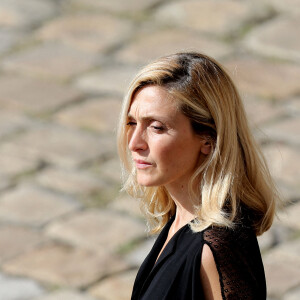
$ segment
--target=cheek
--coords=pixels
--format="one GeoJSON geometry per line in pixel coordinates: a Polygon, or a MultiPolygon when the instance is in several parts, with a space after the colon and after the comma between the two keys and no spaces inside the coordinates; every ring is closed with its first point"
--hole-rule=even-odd
{"type": "Polygon", "coordinates": [[[157,152],[157,158],[164,169],[166,172],[170,169],[179,168],[181,168],[181,164],[184,164],[181,161],[182,159],[185,155],[186,150],[186,146],[182,143],[177,143],[172,142],[168,143],[158,143],[157,152]]]}

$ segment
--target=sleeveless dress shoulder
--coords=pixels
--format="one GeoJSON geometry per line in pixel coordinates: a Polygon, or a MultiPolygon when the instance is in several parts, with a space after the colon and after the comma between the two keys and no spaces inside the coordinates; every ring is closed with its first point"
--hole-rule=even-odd
{"type": "Polygon", "coordinates": [[[194,233],[188,224],[178,230],[168,243],[156,263],[156,260],[166,240],[170,226],[174,220],[174,215],[165,226],[157,238],[150,252],[142,264],[138,272],[134,285],[131,300],[204,300],[203,291],[200,278],[200,270],[202,250],[204,243],[208,245],[213,253],[219,276],[222,295],[223,300],[237,300],[241,299],[254,300],[266,300],[266,287],[264,270],[260,252],[256,236],[251,227],[242,223],[237,225],[232,229],[221,227],[210,227],[201,232],[194,233]]]}

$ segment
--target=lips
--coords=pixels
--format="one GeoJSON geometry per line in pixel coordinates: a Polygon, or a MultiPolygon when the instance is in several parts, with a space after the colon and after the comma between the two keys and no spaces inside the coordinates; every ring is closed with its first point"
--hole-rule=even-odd
{"type": "Polygon", "coordinates": [[[146,161],[142,160],[134,159],[135,163],[136,163],[136,167],[139,169],[143,169],[148,168],[152,166],[152,164],[146,161]]]}

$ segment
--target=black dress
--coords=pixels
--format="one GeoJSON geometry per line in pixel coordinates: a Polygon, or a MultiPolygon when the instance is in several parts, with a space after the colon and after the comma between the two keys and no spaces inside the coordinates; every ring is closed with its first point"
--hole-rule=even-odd
{"type": "Polygon", "coordinates": [[[175,217],[173,216],[165,226],[159,235],[152,249],[141,266],[138,273],[133,287],[132,300],[204,300],[203,292],[200,277],[200,269],[202,249],[204,244],[208,244],[213,254],[219,274],[223,300],[235,300],[239,299],[266,300],[266,288],[264,270],[259,248],[255,234],[251,227],[244,224],[237,225],[234,229],[230,229],[222,227],[210,227],[201,232],[193,233],[188,224],[179,229],[167,244],[156,263],[155,262],[167,238],[169,229],[175,217]]]}

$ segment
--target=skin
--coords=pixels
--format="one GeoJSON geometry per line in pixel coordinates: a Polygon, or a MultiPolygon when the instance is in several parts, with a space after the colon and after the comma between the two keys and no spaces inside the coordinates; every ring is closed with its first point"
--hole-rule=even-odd
{"type": "MultiPolygon", "coordinates": [[[[203,162],[211,150],[211,146],[205,137],[196,134],[192,129],[189,119],[179,111],[175,101],[163,87],[151,85],[143,88],[137,92],[133,100],[128,113],[128,146],[136,165],[137,176],[137,180],[140,185],[147,186],[164,186],[170,194],[176,205],[176,214],[175,219],[171,227],[166,241],[161,251],[162,252],[168,242],[176,232],[178,230],[194,218],[193,206],[188,194],[188,183],[197,166],[203,162]]],[[[206,299],[223,299],[217,297],[221,295],[220,288],[219,279],[214,260],[209,248],[205,245],[203,251],[203,255],[200,273],[201,281],[204,287],[206,299]]]]}

